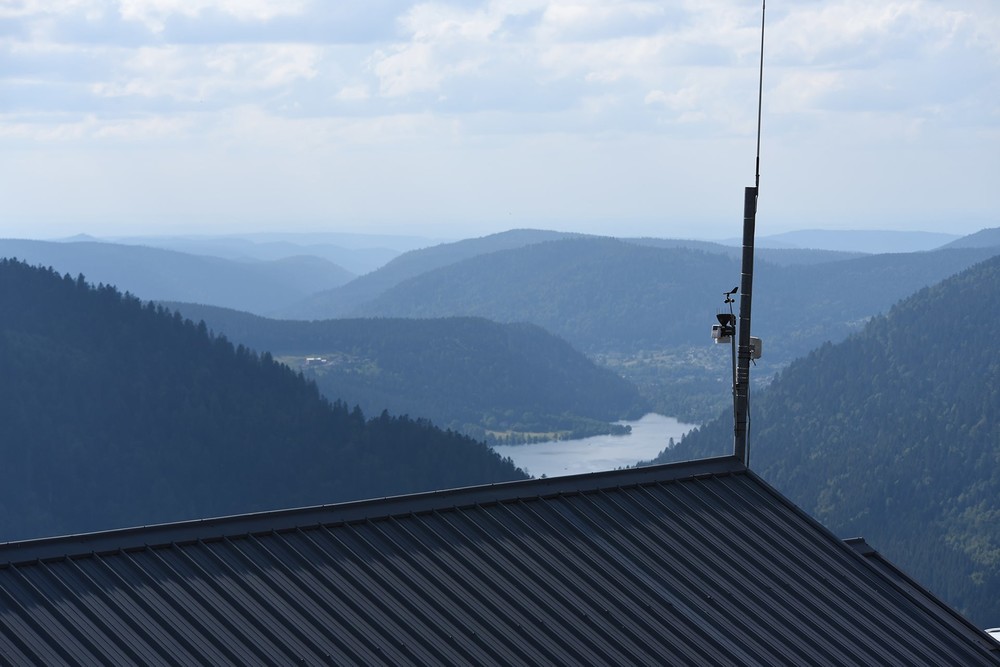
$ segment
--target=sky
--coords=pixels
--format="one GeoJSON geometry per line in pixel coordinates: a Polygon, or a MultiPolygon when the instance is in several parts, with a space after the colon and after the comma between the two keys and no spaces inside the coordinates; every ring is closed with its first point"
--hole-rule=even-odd
{"type": "MultiPolygon", "coordinates": [[[[0,0],[0,236],[51,238],[71,235],[222,234],[268,231],[372,232],[460,238],[525,227],[607,234],[717,239],[741,235],[744,187],[754,185],[761,2],[740,0],[472,0],[432,2],[400,0],[0,0]]],[[[990,0],[771,0],[766,11],[758,235],[801,229],[894,229],[966,233],[1000,225],[1000,2],[990,0]]]]}

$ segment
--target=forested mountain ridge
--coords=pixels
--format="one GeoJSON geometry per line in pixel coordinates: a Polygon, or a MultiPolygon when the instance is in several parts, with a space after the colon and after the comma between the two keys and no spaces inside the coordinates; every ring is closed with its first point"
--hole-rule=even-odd
{"type": "MultiPolygon", "coordinates": [[[[696,423],[712,418],[724,404],[728,357],[704,343],[721,303],[720,294],[739,282],[739,249],[705,242],[662,239],[615,239],[538,230],[514,231],[406,252],[388,265],[337,289],[337,312],[352,317],[434,318],[474,315],[501,322],[531,322],[564,339],[595,361],[635,384],[652,410],[696,423]]],[[[765,357],[754,378],[765,383],[773,372],[827,340],[840,340],[861,327],[866,320],[922,286],[931,284],[1000,251],[985,235],[966,237],[972,247],[917,253],[859,256],[831,252],[792,250],[760,250],[755,281],[755,333],[765,339],[765,357]]],[[[204,274],[183,270],[158,274],[169,281],[186,281],[201,291],[235,290],[238,298],[229,300],[205,296],[155,296],[160,301],[182,300],[223,305],[245,302],[279,301],[280,281],[232,280],[217,286],[204,274]]],[[[122,280],[113,283],[144,298],[154,293],[141,284],[122,280]]],[[[156,274],[157,261],[136,268],[156,274]]],[[[309,292],[322,285],[302,280],[309,292]]],[[[260,307],[236,307],[260,314],[260,307]]],[[[66,264],[53,263],[62,272],[66,264]]]]}
{"type": "Polygon", "coordinates": [[[948,244],[947,248],[993,247],[1000,246],[1000,227],[987,228],[973,234],[963,237],[948,244]]]}
{"type": "Polygon", "coordinates": [[[148,236],[112,238],[107,241],[128,245],[141,245],[167,249],[190,254],[211,256],[228,259],[273,261],[294,257],[310,256],[327,260],[357,276],[374,270],[402,253],[387,247],[345,247],[321,238],[315,240],[309,236],[294,234],[281,235],[275,234],[275,238],[255,238],[253,234],[245,236],[148,236]]]}
{"type": "Polygon", "coordinates": [[[461,261],[500,250],[512,249],[550,240],[580,236],[576,234],[541,230],[520,229],[413,250],[403,253],[375,271],[359,277],[342,286],[322,291],[288,307],[275,311],[274,316],[298,319],[326,319],[349,316],[355,308],[403,281],[429,271],[461,261]]]}
{"type": "Polygon", "coordinates": [[[800,357],[827,340],[837,342],[856,331],[871,317],[887,311],[900,300],[984,260],[1000,254],[1000,246],[978,248],[944,249],[923,252],[871,255],[838,262],[803,266],[778,268],[764,264],[754,278],[754,305],[755,335],[767,337],[769,359],[774,352],[782,363],[800,357]]]}
{"type": "MultiPolygon", "coordinates": [[[[701,345],[708,335],[722,292],[739,282],[740,267],[738,258],[680,247],[660,248],[607,238],[591,237],[550,241],[478,256],[408,279],[352,313],[357,316],[398,317],[478,316],[500,321],[529,321],[559,335],[584,352],[631,351],[681,345],[701,345]]],[[[922,287],[934,283],[1000,251],[998,247],[865,256],[816,264],[779,266],[762,261],[755,264],[755,316],[768,340],[769,357],[776,354],[786,361],[805,353],[823,341],[814,340],[820,330],[837,340],[858,329],[860,323],[922,287]]]]}
{"type": "Polygon", "coordinates": [[[414,317],[479,316],[502,322],[530,321],[562,337],[582,351],[636,349],[688,343],[703,335],[700,311],[714,306],[717,289],[711,278],[739,271],[737,262],[727,257],[683,248],[660,249],[598,236],[551,241],[480,255],[406,280],[354,312],[356,316],[414,317]]]}
{"type": "Polygon", "coordinates": [[[502,442],[530,438],[533,432],[546,439],[553,436],[572,437],[609,432],[611,421],[641,416],[646,406],[633,385],[574,350],[569,344],[534,325],[521,323],[501,324],[479,318],[409,319],[348,319],[311,322],[272,320],[234,311],[187,304],[168,304],[194,320],[204,320],[212,330],[256,350],[268,350],[316,381],[322,393],[332,400],[342,398],[358,404],[367,412],[389,412],[427,418],[437,425],[490,441],[502,442]]]}
{"type": "Polygon", "coordinates": [[[804,229],[775,234],[758,238],[755,243],[759,246],[773,245],[789,248],[818,248],[842,251],[860,251],[873,254],[914,252],[934,250],[959,239],[961,235],[939,232],[891,230],[836,230],[804,229]]]}
{"type": "MultiPolygon", "coordinates": [[[[994,257],[934,286],[923,289],[868,324],[863,331],[838,344],[826,344],[784,370],[768,388],[753,397],[750,456],[753,469],[842,537],[862,535],[878,550],[982,626],[995,625],[1000,618],[1000,347],[1000,257],[994,257]]],[[[732,447],[732,418],[729,412],[688,435],[676,448],[664,452],[657,462],[728,453],[732,447]]]]}
{"type": "MultiPolygon", "coordinates": [[[[765,262],[779,266],[825,263],[861,257],[868,253],[848,251],[795,248],[777,248],[756,246],[755,257],[765,262]]],[[[642,238],[625,238],[619,239],[625,242],[659,248],[684,248],[725,255],[735,259],[742,259],[742,245],[732,245],[706,241],[652,238],[640,237],[642,238]]]]}
{"type": "MultiPolygon", "coordinates": [[[[681,239],[664,239],[647,237],[614,239],[610,237],[532,229],[515,229],[478,238],[467,239],[406,252],[376,270],[361,276],[344,285],[317,293],[291,306],[275,311],[274,316],[298,319],[326,319],[349,316],[366,303],[410,278],[463,261],[503,250],[511,250],[548,241],[567,239],[595,239],[618,240],[635,245],[662,248],[685,248],[740,259],[742,248],[712,242],[681,239]]],[[[758,252],[760,258],[778,265],[810,264],[840,260],[860,256],[856,253],[816,250],[760,248],[758,252]]]]}
{"type": "MultiPolygon", "coordinates": [[[[406,280],[353,312],[358,317],[427,317],[478,316],[502,322],[527,321],[539,325],[635,383],[657,411],[693,421],[707,420],[721,408],[729,357],[705,346],[716,311],[722,306],[721,293],[739,283],[740,265],[736,257],[679,247],[660,248],[606,238],[588,237],[550,241],[474,257],[406,280]]],[[[764,338],[766,353],[757,377],[765,380],[769,373],[828,340],[840,340],[861,327],[865,321],[921,287],[930,285],[1000,251],[998,246],[902,254],[870,255],[816,264],[776,265],[763,260],[755,264],[755,334],[764,338]]]]}
{"type": "Polygon", "coordinates": [[[185,253],[161,248],[90,241],[64,242],[0,239],[0,257],[17,258],[30,264],[52,267],[61,273],[84,274],[95,283],[111,284],[147,300],[180,301],[204,303],[263,313],[300,299],[314,292],[349,282],[355,275],[337,265],[317,257],[299,256],[266,261],[237,260],[185,253]]]}
{"type": "Polygon", "coordinates": [[[339,501],[523,478],[523,474],[482,444],[419,421],[384,414],[368,421],[359,410],[323,399],[314,385],[265,354],[257,355],[157,306],[121,294],[116,290],[10,260],[0,261],[0,443],[4,464],[0,469],[0,541],[339,501]]]}

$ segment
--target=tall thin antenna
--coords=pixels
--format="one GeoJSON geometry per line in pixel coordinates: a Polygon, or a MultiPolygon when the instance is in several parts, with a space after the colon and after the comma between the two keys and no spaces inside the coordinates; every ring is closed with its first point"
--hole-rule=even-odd
{"type": "Polygon", "coordinates": [[[755,348],[750,333],[755,222],[760,179],[760,151],[763,79],[764,19],[766,0],[762,0],[760,62],[757,119],[757,137],[754,186],[745,188],[742,265],[741,274],[737,371],[734,386],[734,455],[749,466],[749,449],[748,445],[749,415],[750,362],[755,356],[755,348]]]}
{"type": "Polygon", "coordinates": [[[760,172],[760,155],[761,133],[762,105],[763,81],[764,47],[764,22],[765,16],[766,0],[762,0],[761,27],[760,57],[757,120],[756,154],[755,167],[755,186],[759,192],[760,172]]]}

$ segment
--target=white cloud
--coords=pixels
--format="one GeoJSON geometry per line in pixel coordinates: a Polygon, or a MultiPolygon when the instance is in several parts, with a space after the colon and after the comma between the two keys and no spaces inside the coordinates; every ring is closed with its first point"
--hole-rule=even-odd
{"type": "Polygon", "coordinates": [[[95,83],[92,88],[96,95],[106,97],[124,97],[171,98],[184,101],[204,101],[220,95],[242,95],[287,86],[296,81],[315,77],[322,50],[312,45],[286,45],[239,44],[214,47],[146,47],[128,52],[120,69],[111,81],[95,83]]]}
{"type": "Polygon", "coordinates": [[[802,69],[794,69],[780,73],[776,78],[777,82],[768,87],[768,110],[784,114],[811,111],[823,106],[824,101],[845,89],[845,74],[840,71],[813,71],[802,69]]]}
{"type": "Polygon", "coordinates": [[[381,94],[388,97],[406,96],[415,93],[435,91],[439,89],[446,76],[445,68],[439,65],[435,57],[434,47],[430,44],[415,43],[396,47],[387,52],[379,50],[374,53],[370,61],[372,69],[379,80],[379,89],[381,94]]]}
{"type": "Polygon", "coordinates": [[[548,3],[538,30],[539,39],[546,42],[559,41],[586,41],[644,34],[659,26],[668,13],[663,3],[653,2],[608,2],[575,0],[548,3]]]}
{"type": "Polygon", "coordinates": [[[305,7],[305,2],[297,0],[115,0],[120,14],[126,20],[141,22],[153,31],[162,31],[166,20],[173,16],[195,18],[205,12],[210,11],[229,15],[243,21],[267,21],[280,16],[296,15],[302,13],[305,7]]]}
{"type": "MultiPolygon", "coordinates": [[[[411,204],[433,208],[433,217],[449,217],[442,197],[458,198],[434,178],[461,182],[470,194],[455,217],[474,215],[475,199],[500,205],[493,188],[523,199],[510,207],[571,218],[591,210],[636,212],[661,206],[669,194],[650,194],[655,169],[671,173],[693,200],[684,206],[691,216],[718,206],[714,189],[696,187],[696,179],[720,179],[735,152],[752,149],[755,128],[760,0],[476,0],[404,1],[332,0],[0,0],[7,29],[0,37],[0,165],[16,174],[8,147],[61,146],[64,164],[79,164],[110,146],[101,164],[141,158],[165,163],[149,172],[170,177],[169,160],[191,167],[203,154],[207,165],[248,174],[259,187],[287,188],[320,211],[337,208],[324,200],[322,182],[306,188],[286,174],[334,173],[358,193],[337,195],[354,203],[337,211],[359,215],[365,204],[391,218],[390,201],[372,201],[374,190],[406,190],[411,204]],[[575,206],[574,191],[618,193],[599,206],[575,206]],[[558,181],[558,200],[543,201],[544,190],[525,173],[558,181]],[[423,190],[406,185],[419,172],[423,190]]],[[[764,152],[794,164],[799,213],[811,207],[808,173],[816,168],[818,178],[843,178],[821,166],[837,164],[857,170],[855,178],[923,182],[906,165],[935,161],[946,146],[956,146],[948,164],[1000,178],[1000,8],[994,0],[805,0],[768,8],[764,105],[764,152]],[[873,176],[851,157],[863,153],[880,168],[873,176]]],[[[999,195],[965,196],[984,211],[999,195]]],[[[70,178],[69,169],[52,165],[52,173],[70,178]]],[[[207,185],[199,191],[206,202],[213,196],[207,185]]],[[[219,185],[232,198],[240,188],[219,185]]]]}
{"type": "Polygon", "coordinates": [[[472,11],[436,3],[423,3],[415,6],[399,19],[400,26],[408,36],[407,40],[376,51],[368,63],[379,81],[379,92],[386,97],[399,97],[413,94],[439,91],[448,79],[477,72],[489,52],[495,54],[494,38],[502,24],[504,14],[487,8],[472,11]]]}
{"type": "Polygon", "coordinates": [[[955,0],[951,2],[929,2],[925,0],[910,0],[875,4],[862,0],[841,0],[833,3],[806,4],[780,18],[770,29],[768,53],[776,64],[829,68],[877,68],[896,60],[916,63],[949,52],[962,52],[983,57],[994,67],[1000,64],[1000,21],[995,6],[984,13],[976,0],[955,0]]]}
{"type": "Polygon", "coordinates": [[[322,50],[314,45],[287,44],[274,45],[230,45],[214,49],[205,60],[208,69],[222,79],[234,79],[268,88],[287,85],[299,79],[312,79],[317,75],[319,62],[322,56],[322,50]]]}
{"type": "Polygon", "coordinates": [[[57,15],[82,11],[92,15],[99,10],[101,6],[107,4],[98,0],[5,0],[0,6],[0,18],[15,18],[42,15],[57,15]]]}
{"type": "Polygon", "coordinates": [[[997,81],[1000,76],[1000,25],[996,9],[983,15],[974,12],[978,0],[933,3],[917,0],[883,3],[844,0],[840,2],[804,5],[778,19],[772,27],[768,51],[771,68],[766,77],[769,82],[770,108],[784,114],[824,112],[827,123],[831,114],[883,116],[887,131],[896,128],[899,113],[911,115],[912,120],[907,126],[931,133],[950,123],[969,123],[971,108],[980,107],[980,120],[993,125],[996,121],[987,110],[998,103],[997,81]]]}
{"type": "Polygon", "coordinates": [[[128,118],[101,118],[90,114],[81,118],[53,116],[47,117],[41,123],[37,118],[32,122],[26,122],[15,116],[0,117],[0,137],[22,144],[80,144],[89,142],[104,143],[115,143],[125,146],[133,145],[137,142],[144,143],[182,139],[190,135],[197,127],[195,119],[189,116],[148,116],[128,118]]]}
{"type": "Polygon", "coordinates": [[[490,7],[470,11],[463,8],[436,3],[423,3],[414,6],[400,18],[400,26],[418,42],[432,42],[445,43],[466,42],[470,43],[488,42],[500,26],[505,12],[496,12],[490,7]]]}
{"type": "Polygon", "coordinates": [[[343,86],[336,94],[336,99],[344,101],[364,101],[371,98],[371,93],[369,87],[365,84],[343,86]]]}

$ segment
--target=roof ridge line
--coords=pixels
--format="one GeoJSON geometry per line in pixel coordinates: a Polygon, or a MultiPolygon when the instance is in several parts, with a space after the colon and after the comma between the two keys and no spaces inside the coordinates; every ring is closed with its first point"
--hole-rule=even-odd
{"type": "Polygon", "coordinates": [[[537,478],[319,505],[204,518],[0,543],[0,568],[32,562],[68,558],[78,558],[121,551],[135,551],[197,541],[201,539],[263,534],[319,525],[333,525],[467,507],[570,494],[590,493],[606,489],[748,472],[743,463],[731,455],[650,466],[546,478],[537,478]]]}

